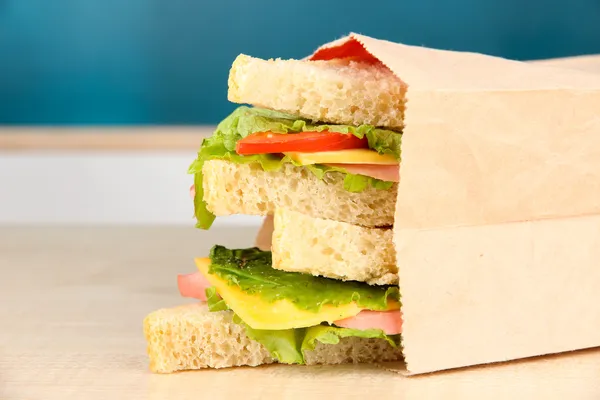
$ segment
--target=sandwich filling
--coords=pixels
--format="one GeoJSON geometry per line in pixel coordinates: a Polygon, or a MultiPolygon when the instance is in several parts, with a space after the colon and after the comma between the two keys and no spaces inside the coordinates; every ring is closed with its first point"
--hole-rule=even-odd
{"type": "Polygon", "coordinates": [[[344,189],[351,192],[361,192],[370,187],[380,190],[390,189],[394,183],[399,181],[399,172],[401,133],[368,125],[357,126],[316,123],[287,114],[260,108],[241,106],[220,123],[212,136],[204,139],[197,158],[189,168],[189,173],[195,174],[194,187],[194,198],[197,227],[207,229],[211,226],[215,217],[207,208],[203,199],[202,178],[202,169],[204,162],[216,159],[239,163],[257,163],[266,171],[274,171],[280,169],[285,162],[304,167],[322,180],[326,173],[336,172],[345,174],[344,189]]]}
{"type": "Polygon", "coordinates": [[[279,362],[304,364],[304,351],[314,349],[316,342],[333,344],[345,337],[380,338],[386,340],[394,347],[398,347],[402,321],[400,311],[399,291],[397,286],[373,286],[360,282],[346,282],[304,274],[271,269],[271,252],[262,251],[255,248],[249,249],[232,250],[216,245],[211,251],[210,258],[196,260],[199,273],[178,276],[179,289],[182,296],[195,298],[206,302],[210,311],[220,311],[231,310],[235,315],[234,321],[244,327],[248,336],[264,345],[279,362]]]}

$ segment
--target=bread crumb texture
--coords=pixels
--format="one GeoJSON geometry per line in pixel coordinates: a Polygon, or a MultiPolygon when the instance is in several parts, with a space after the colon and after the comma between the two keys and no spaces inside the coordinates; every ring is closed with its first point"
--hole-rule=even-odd
{"type": "Polygon", "coordinates": [[[340,124],[358,125],[366,124],[398,130],[402,130],[403,124],[407,85],[397,77],[386,67],[380,64],[365,63],[346,59],[326,61],[278,60],[264,60],[244,55],[238,55],[231,68],[228,82],[229,86],[228,99],[233,102],[249,104],[297,115],[310,120],[340,124]]]}
{"type": "Polygon", "coordinates": [[[336,172],[327,173],[322,181],[304,167],[298,167],[285,163],[279,171],[265,171],[256,163],[240,164],[219,160],[206,161],[203,167],[203,179],[204,199],[209,210],[218,216],[237,214],[256,215],[264,215],[273,214],[277,208],[284,208],[310,216],[344,222],[356,225],[371,227],[378,226],[392,226],[394,221],[394,209],[397,192],[397,183],[387,190],[378,190],[370,187],[359,193],[347,192],[343,186],[344,174],[336,172]]]}
{"type": "Polygon", "coordinates": [[[272,239],[273,267],[285,271],[307,273],[342,280],[360,281],[376,285],[397,284],[399,279],[393,243],[393,233],[391,228],[368,228],[341,222],[312,217],[286,209],[278,209],[274,216],[274,230],[272,239]]]}

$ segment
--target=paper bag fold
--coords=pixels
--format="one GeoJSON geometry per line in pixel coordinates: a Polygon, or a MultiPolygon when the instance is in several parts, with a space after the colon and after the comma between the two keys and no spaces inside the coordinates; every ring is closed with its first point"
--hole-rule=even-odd
{"type": "Polygon", "coordinates": [[[600,218],[600,75],[502,59],[478,54],[435,50],[393,43],[355,34],[319,48],[310,59],[355,57],[383,63],[408,85],[400,179],[394,230],[402,298],[404,352],[409,372],[419,373],[600,346],[600,218]]]}

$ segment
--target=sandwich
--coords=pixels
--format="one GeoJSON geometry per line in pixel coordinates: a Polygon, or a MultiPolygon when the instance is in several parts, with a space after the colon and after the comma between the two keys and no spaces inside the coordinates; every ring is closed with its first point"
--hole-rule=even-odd
{"type": "Polygon", "coordinates": [[[599,135],[600,76],[574,70],[544,67],[480,54],[438,50],[380,40],[353,33],[321,47],[304,60],[261,60],[242,55],[231,66],[228,98],[241,105],[204,142],[189,171],[195,175],[194,199],[197,227],[208,230],[216,216],[240,213],[266,216],[254,248],[231,249],[215,244],[207,258],[196,259],[198,272],[177,277],[181,295],[195,299],[194,304],[159,310],[147,316],[144,325],[153,372],[277,363],[300,364],[374,363],[404,359],[404,373],[416,374],[525,358],[599,346],[600,240],[600,180],[599,135]]]}
{"type": "Polygon", "coordinates": [[[197,228],[209,229],[216,216],[241,214],[265,216],[265,224],[258,235],[256,248],[232,249],[216,244],[206,258],[195,259],[197,271],[178,276],[180,295],[198,300],[192,304],[154,311],[143,322],[152,371],[163,373],[190,369],[253,366],[271,363],[306,364],[372,363],[402,359],[402,316],[397,264],[392,237],[399,177],[406,85],[381,63],[371,59],[344,58],[320,61],[298,60],[263,60],[240,54],[230,68],[228,99],[240,105],[218,125],[213,135],[205,139],[189,171],[194,175],[193,195],[197,228]]]}

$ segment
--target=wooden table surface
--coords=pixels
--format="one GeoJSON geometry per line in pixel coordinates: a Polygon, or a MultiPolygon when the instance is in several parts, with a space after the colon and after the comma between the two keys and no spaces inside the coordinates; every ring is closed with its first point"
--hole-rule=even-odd
{"type": "Polygon", "coordinates": [[[313,397],[379,399],[454,399],[600,399],[600,350],[594,349],[571,354],[407,378],[377,366],[345,366],[323,367],[280,366],[187,372],[169,375],[157,375],[149,372],[142,333],[142,319],[151,310],[187,302],[178,296],[175,277],[178,272],[194,271],[192,257],[205,255],[212,244],[218,242],[231,246],[246,246],[252,243],[254,228],[220,228],[205,232],[190,228],[158,227],[115,228],[28,228],[4,227],[0,232],[0,399],[233,399],[309,398],[313,397]]]}

